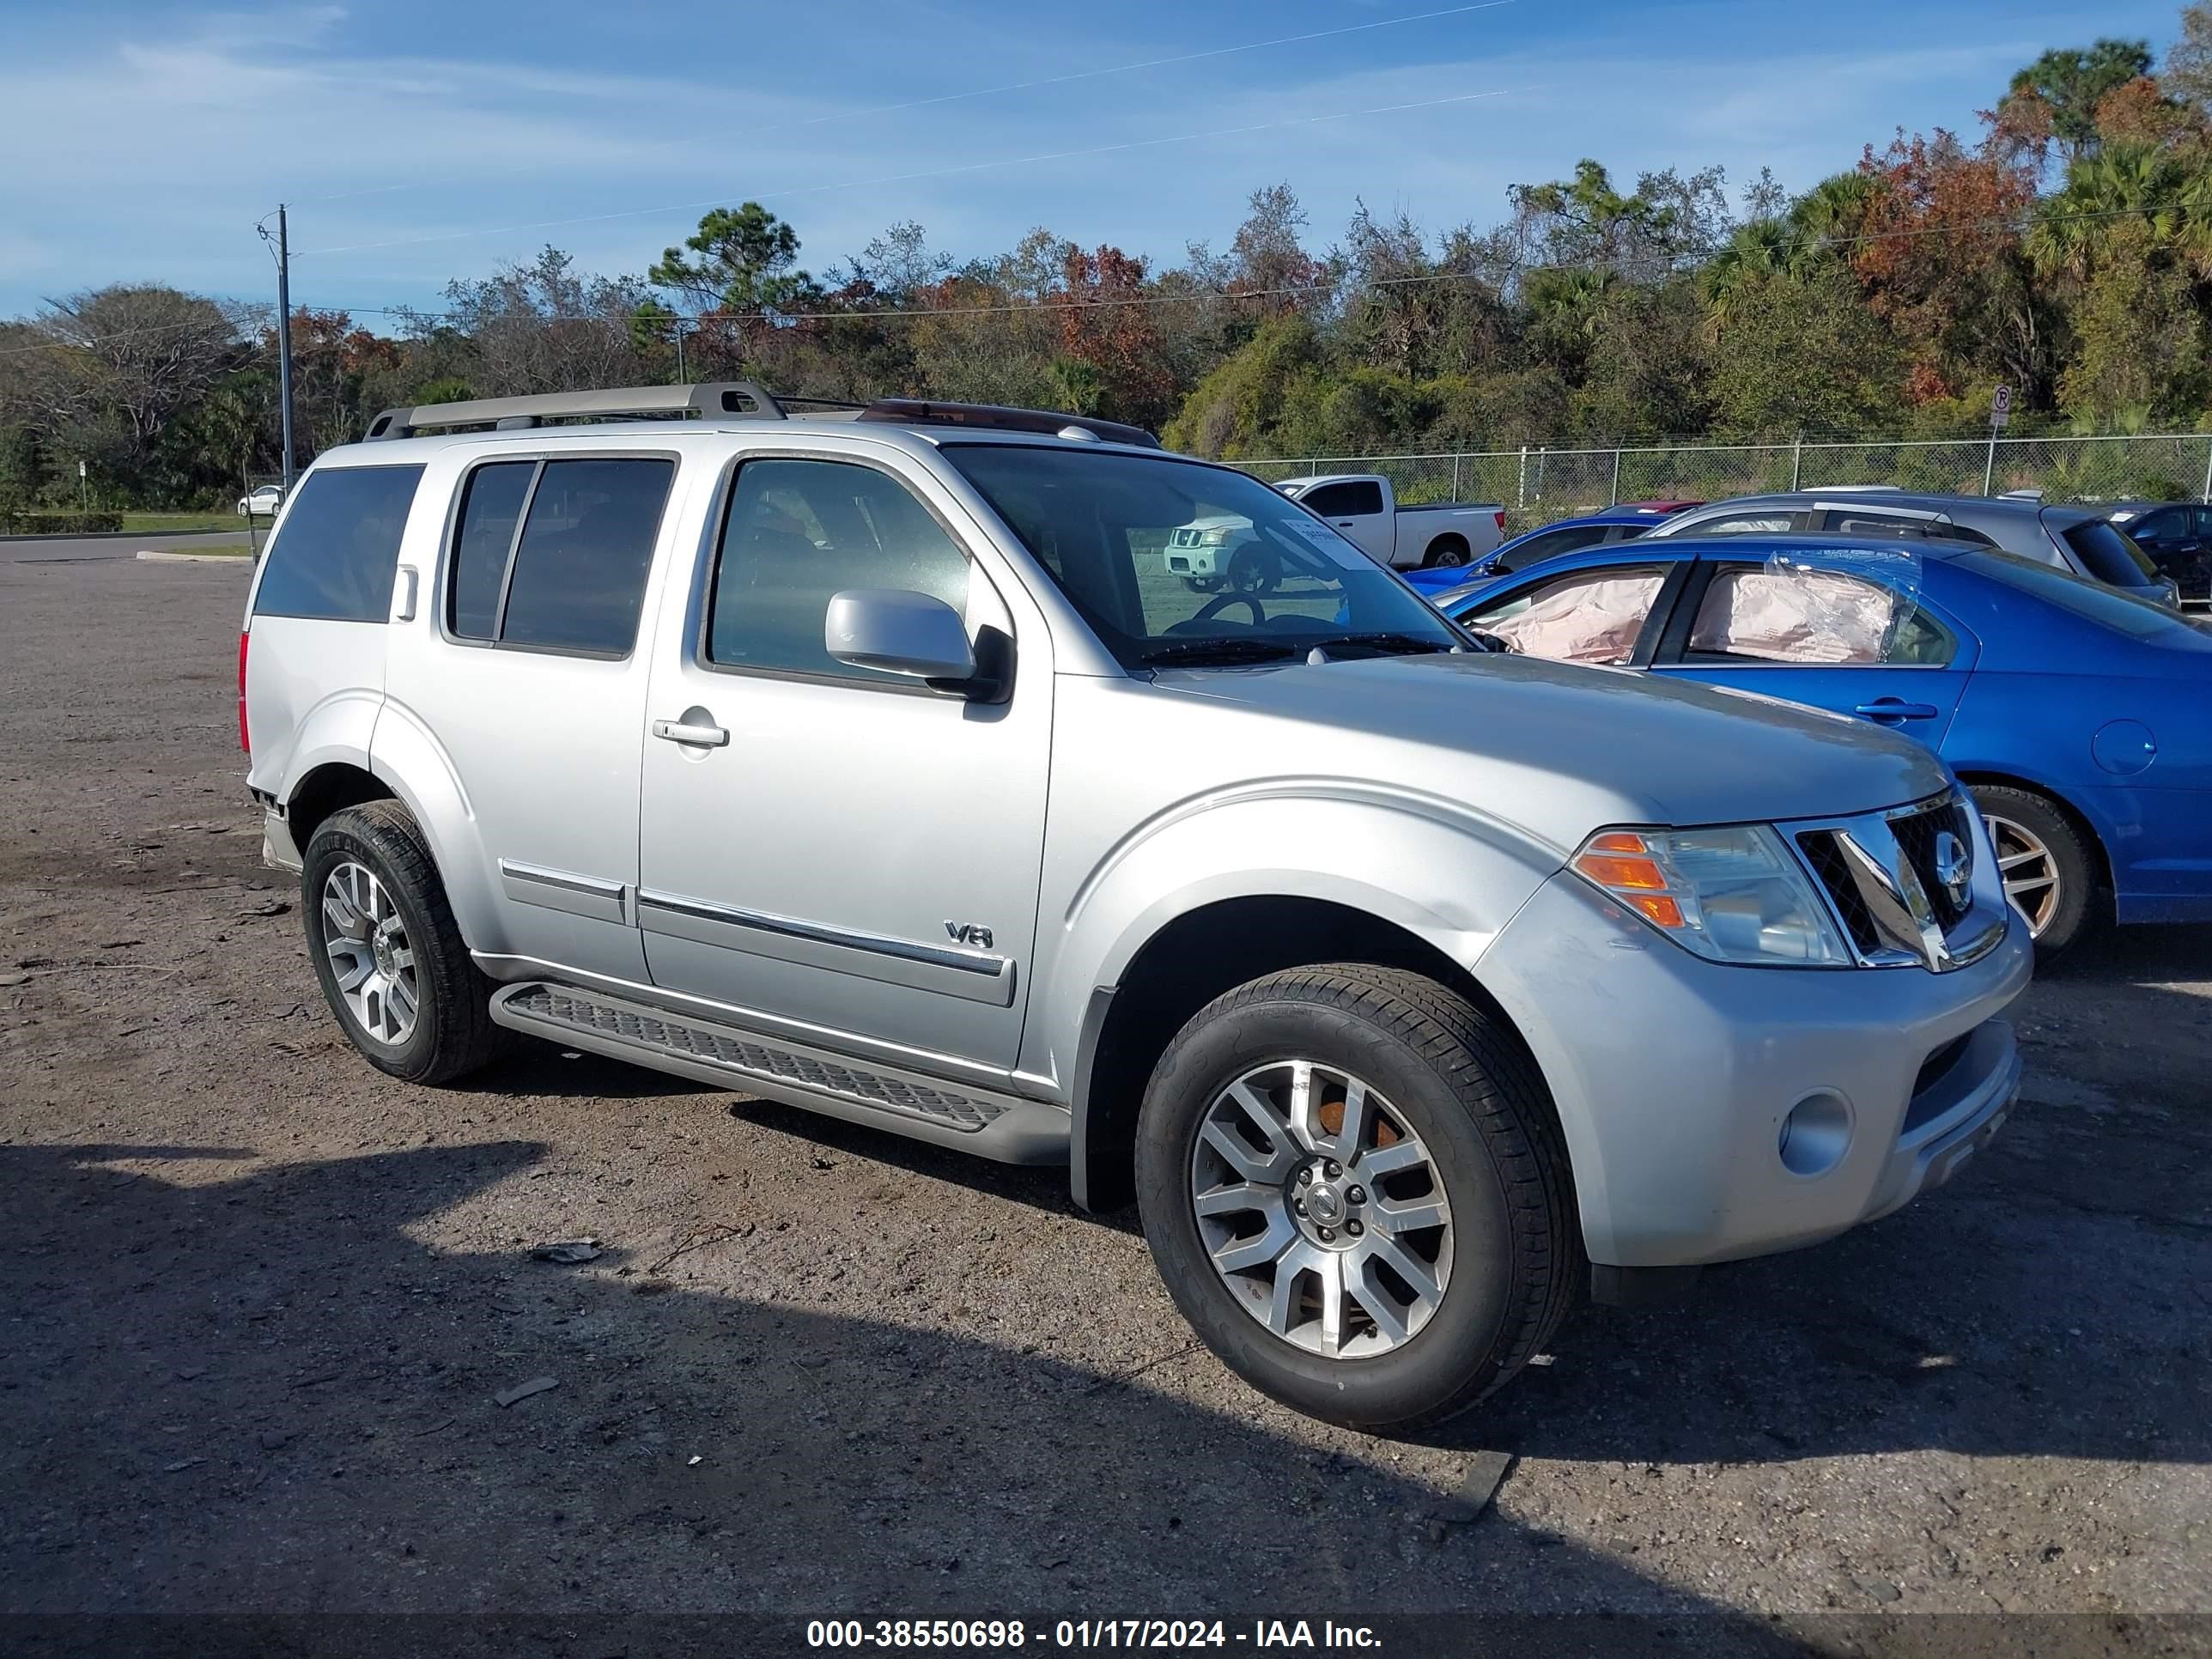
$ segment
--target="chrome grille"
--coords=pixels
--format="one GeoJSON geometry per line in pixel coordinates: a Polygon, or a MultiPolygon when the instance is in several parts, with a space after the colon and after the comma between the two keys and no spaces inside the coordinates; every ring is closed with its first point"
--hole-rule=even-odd
{"type": "Polygon", "coordinates": [[[1942,796],[1895,810],[1815,825],[1790,825],[1794,844],[1824,892],[1863,966],[1918,965],[1939,973],[1967,964],[1996,946],[2007,927],[2008,911],[1994,867],[1978,867],[1982,838],[1970,804],[1956,789],[1942,796]]]}

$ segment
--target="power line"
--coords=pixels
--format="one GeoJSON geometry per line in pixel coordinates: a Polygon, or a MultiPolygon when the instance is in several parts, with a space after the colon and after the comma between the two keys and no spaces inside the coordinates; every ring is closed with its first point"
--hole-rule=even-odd
{"type": "MultiPolygon", "coordinates": [[[[823,185],[790,188],[747,198],[760,201],[945,177],[1053,161],[1078,158],[1350,119],[1462,104],[1544,89],[1541,86],[1523,86],[1312,116],[994,160],[823,185]]],[[[302,251],[295,258],[422,245],[697,210],[725,205],[726,195],[707,200],[377,241],[302,251]]]]}
{"type": "MultiPolygon", "coordinates": [[[[752,130],[748,136],[756,138],[838,121],[856,121],[877,116],[1175,65],[1492,9],[1512,3],[1515,0],[1480,0],[1474,3],[1288,36],[1179,54],[992,87],[812,117],[773,127],[752,130]]],[[[308,203],[337,202],[491,177],[511,176],[535,170],[536,164],[527,164],[492,173],[450,174],[434,179],[302,198],[308,203]]]]}

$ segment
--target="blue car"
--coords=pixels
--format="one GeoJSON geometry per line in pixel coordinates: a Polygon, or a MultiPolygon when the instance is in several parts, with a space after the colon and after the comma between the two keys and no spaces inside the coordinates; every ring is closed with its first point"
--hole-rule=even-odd
{"type": "Polygon", "coordinates": [[[1941,540],[1872,544],[1815,537],[1742,535],[1657,538],[1566,555],[1438,597],[1447,614],[1526,654],[1649,672],[1777,696],[1910,732],[1938,750],[1976,797],[1990,830],[2007,890],[2047,959],[2099,923],[2212,921],[2212,632],[2166,608],[1996,550],[1941,540]]]}
{"type": "Polygon", "coordinates": [[[1683,507],[1703,504],[1672,502],[1621,505],[1595,513],[1554,521],[1517,536],[1467,564],[1414,568],[1400,572],[1405,580],[1428,596],[1445,592],[1485,575],[1510,574],[1543,560],[1588,547],[1610,545],[1638,537],[1683,507]]]}

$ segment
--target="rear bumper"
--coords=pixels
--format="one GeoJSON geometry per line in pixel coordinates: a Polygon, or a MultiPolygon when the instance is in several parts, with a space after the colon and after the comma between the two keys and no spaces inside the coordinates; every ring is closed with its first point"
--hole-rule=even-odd
{"type": "Polygon", "coordinates": [[[1942,975],[1919,969],[1754,969],[1713,964],[1680,949],[1570,875],[1547,882],[1474,967],[1528,1041],[1552,1092],[1566,1139],[1587,1253],[1595,1265],[1676,1268],[1764,1255],[1816,1243],[1890,1212],[1951,1177],[2000,1127],[2020,1085],[2019,1048],[2002,1012],[2028,984],[2033,946],[2018,924],[1981,960],[1942,975]]]}

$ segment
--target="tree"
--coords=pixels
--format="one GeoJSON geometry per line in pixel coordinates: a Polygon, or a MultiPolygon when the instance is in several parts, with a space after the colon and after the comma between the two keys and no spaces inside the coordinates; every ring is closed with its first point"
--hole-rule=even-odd
{"type": "Polygon", "coordinates": [[[459,337],[468,347],[464,362],[457,365],[480,397],[495,397],[635,384],[653,379],[655,365],[632,333],[632,319],[651,295],[643,283],[634,277],[586,276],[576,271],[573,257],[549,246],[529,264],[501,264],[486,280],[450,282],[444,290],[447,310],[443,319],[404,313],[402,319],[420,347],[459,337]]]}
{"type": "Polygon", "coordinates": [[[242,336],[251,312],[156,284],[120,284],[49,302],[50,310],[25,325],[33,347],[15,358],[9,402],[40,434],[44,447],[64,463],[83,460],[107,483],[128,486],[145,476],[164,429],[197,404],[222,376],[243,362],[252,352],[242,336]]]}
{"type": "Polygon", "coordinates": [[[806,308],[821,293],[812,276],[795,266],[800,245],[794,229],[756,202],[746,202],[737,210],[714,209],[702,218],[698,230],[679,248],[669,247],[646,274],[648,283],[689,296],[704,310],[738,314],[785,313],[806,308]]]}
{"type": "Polygon", "coordinates": [[[2009,118],[2028,131],[2039,123],[2046,126],[2067,161],[2095,149],[2100,140],[2095,113],[2101,100],[2117,88],[2148,73],[2154,62],[2147,41],[2104,38],[2086,48],[2062,48],[2049,50],[2013,76],[2005,102],[2010,108],[2009,118]]]}
{"type": "Polygon", "coordinates": [[[2212,116],[2212,3],[2202,1],[2185,6],[2180,15],[2180,35],[2170,50],[2160,78],[2169,93],[2179,101],[2194,109],[2201,116],[2212,116]]]}
{"type": "Polygon", "coordinates": [[[1846,271],[1831,265],[1801,275],[1769,276],[1747,286],[1715,343],[1711,385],[1716,414],[1724,430],[1747,439],[1782,440],[1802,433],[1868,433],[1893,429],[1902,410],[1903,360],[1895,343],[1846,271]]]}

